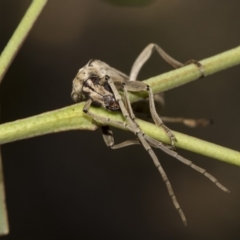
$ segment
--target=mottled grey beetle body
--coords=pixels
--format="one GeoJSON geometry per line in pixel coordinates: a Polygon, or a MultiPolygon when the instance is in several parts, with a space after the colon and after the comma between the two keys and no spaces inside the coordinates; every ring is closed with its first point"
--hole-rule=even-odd
{"type": "Polygon", "coordinates": [[[86,100],[90,98],[93,100],[93,104],[98,106],[100,105],[105,108],[109,110],[114,111],[119,110],[119,105],[116,100],[109,86],[108,81],[108,76],[110,76],[117,85],[117,81],[121,86],[121,83],[128,79],[128,77],[122,73],[121,73],[114,69],[114,70],[107,64],[99,60],[90,60],[84,67],[80,69],[73,81],[73,86],[71,95],[73,100],[77,102],[86,100]]]}
{"type": "MultiPolygon", "coordinates": [[[[76,102],[86,101],[83,111],[97,121],[103,122],[105,126],[101,127],[103,138],[107,146],[115,149],[135,144],[142,144],[151,157],[156,167],[160,173],[167,187],[167,189],[175,207],[179,213],[184,224],[186,224],[186,218],[177,200],[167,176],[152,148],[158,148],[197,171],[201,173],[214,183],[221,189],[226,192],[229,190],[222,185],[211,175],[201,168],[181,156],[175,151],[170,148],[174,148],[174,144],[176,140],[169,128],[164,125],[161,119],[158,115],[155,107],[154,96],[151,88],[146,84],[140,81],[136,81],[139,72],[144,63],[148,60],[154,48],[161,55],[163,59],[175,68],[182,67],[183,64],[172,58],[157,45],[155,44],[149,44],[141,53],[134,63],[129,77],[125,74],[111,67],[107,64],[99,60],[91,60],[82,68],[78,72],[73,81],[71,97],[76,102]],[[128,96],[128,92],[139,92],[141,91],[147,91],[149,96],[148,103],[151,117],[156,125],[164,129],[170,140],[171,144],[171,147],[165,145],[162,143],[144,134],[135,121],[135,116],[128,96]],[[127,128],[135,134],[138,139],[129,140],[119,144],[115,145],[114,142],[113,134],[108,125],[112,122],[118,126],[127,128]],[[90,111],[91,104],[100,106],[111,111],[121,111],[127,123],[118,122],[96,115],[90,111]],[[118,91],[122,90],[124,95],[123,100],[118,91]]],[[[174,122],[181,122],[188,126],[206,125],[209,123],[204,119],[198,119],[198,120],[179,118],[175,119],[171,118],[165,118],[165,121],[174,122]]],[[[203,75],[203,69],[200,63],[191,60],[191,63],[195,63],[203,75]]]]}

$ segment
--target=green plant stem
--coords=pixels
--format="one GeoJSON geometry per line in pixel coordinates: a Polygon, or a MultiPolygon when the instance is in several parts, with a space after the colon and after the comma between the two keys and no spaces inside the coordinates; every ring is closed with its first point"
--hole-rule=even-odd
{"type": "Polygon", "coordinates": [[[0,58],[0,83],[12,62],[14,58],[15,57],[28,34],[38,17],[47,2],[47,0],[33,0],[31,4],[25,14],[18,26],[14,32],[11,38],[2,52],[0,58]]]}
{"type": "MultiPolygon", "coordinates": [[[[0,84],[4,76],[24,41],[43,8],[47,2],[47,0],[33,0],[21,21],[13,34],[11,38],[2,52],[0,58],[0,84]]],[[[2,165],[1,152],[0,148],[0,236],[5,235],[9,233],[9,229],[5,199],[4,186],[4,179],[2,165]]]]}
{"type": "MultiPolygon", "coordinates": [[[[150,78],[144,82],[152,87],[154,93],[163,92],[182,85],[193,81],[198,80],[201,75],[201,73],[198,68],[195,64],[191,64],[184,67],[150,78]]],[[[234,66],[240,64],[240,46],[232,49],[200,61],[203,67],[205,77],[212,74],[226,69],[234,66]]],[[[131,102],[134,102],[144,97],[147,97],[147,93],[129,93],[131,102]]],[[[209,79],[202,78],[204,79],[200,79],[204,81],[209,81],[209,79]]]]}
{"type": "MultiPolygon", "coordinates": [[[[84,103],[80,103],[72,106],[39,115],[21,120],[0,125],[0,143],[5,143],[40,135],[56,132],[78,129],[79,130],[95,130],[97,126],[95,122],[81,111],[84,103]]],[[[205,141],[181,134],[175,133],[178,140],[177,147],[183,148],[223,161],[240,166],[240,153],[211,143],[206,143],[205,141]]],[[[197,79],[200,75],[199,69],[193,64],[161,75],[146,81],[149,85],[151,85],[155,93],[163,90],[167,90],[180,85],[197,79]]],[[[240,47],[231,50],[205,60],[201,62],[204,67],[206,76],[212,73],[240,63],[240,47]],[[219,61],[221,62],[220,67],[213,66],[218,65],[219,61]],[[226,59],[226,65],[222,64],[226,59]]],[[[161,129],[149,123],[138,120],[140,126],[146,133],[155,138],[164,142],[168,142],[165,133],[163,133],[161,129]]],[[[123,121],[121,114],[110,112],[100,108],[90,108],[94,113],[119,121],[123,121]]]]}
{"type": "Polygon", "coordinates": [[[9,229],[8,220],[7,212],[5,200],[4,180],[2,165],[2,159],[1,150],[0,152],[0,236],[5,235],[9,233],[9,229]]]}
{"type": "MultiPolygon", "coordinates": [[[[62,109],[49,112],[28,118],[0,125],[0,142],[1,144],[18,140],[24,139],[49,133],[71,130],[95,130],[97,126],[102,124],[100,121],[96,125],[91,118],[82,112],[82,109],[85,103],[79,103],[62,109]]],[[[180,133],[173,131],[178,141],[177,140],[176,147],[181,148],[226,162],[240,166],[240,152],[239,152],[211,143],[180,133]]],[[[169,140],[164,131],[155,125],[141,120],[136,120],[142,130],[148,135],[162,142],[169,143],[169,140]]],[[[123,121],[123,116],[119,113],[106,111],[105,109],[91,107],[91,111],[96,114],[117,121],[123,121]]],[[[110,124],[114,127],[118,127],[116,124],[110,124]]],[[[126,130],[124,127],[122,129],[126,130]]]]}
{"type": "MultiPolygon", "coordinates": [[[[84,130],[94,130],[97,128],[97,124],[90,118],[82,112],[83,103],[68,107],[28,118],[0,125],[0,144],[14,141],[44,134],[75,129],[84,130]]],[[[204,142],[201,140],[177,133],[175,133],[178,140],[177,147],[183,148],[192,151],[220,160],[240,166],[240,157],[239,152],[235,151],[212,144],[204,142]]],[[[181,68],[158,76],[145,81],[146,83],[150,85],[155,93],[167,90],[194,80],[198,79],[201,74],[198,68],[193,64],[181,68]]],[[[215,72],[222,70],[240,63],[240,47],[236,48],[201,61],[205,71],[206,76],[215,72]]],[[[143,131],[155,138],[164,142],[168,141],[165,134],[159,129],[149,123],[142,124],[142,121],[138,120],[143,131]],[[155,129],[152,131],[148,130],[150,129],[155,129]]],[[[90,108],[97,114],[120,121],[123,121],[120,114],[110,112],[100,108],[90,108]]],[[[135,101],[142,97],[142,94],[131,94],[132,101],[135,101]]]]}

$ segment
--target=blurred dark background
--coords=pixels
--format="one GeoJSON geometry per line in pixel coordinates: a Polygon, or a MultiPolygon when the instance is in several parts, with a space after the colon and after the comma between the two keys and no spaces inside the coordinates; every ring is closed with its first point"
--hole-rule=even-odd
{"type": "MultiPolygon", "coordinates": [[[[169,178],[188,221],[188,227],[184,227],[162,181],[149,156],[141,146],[134,146],[119,150],[110,150],[105,146],[99,130],[93,132],[87,131],[70,131],[33,138],[3,145],[2,150],[10,228],[10,234],[2,239],[67,239],[240,239],[240,168],[202,156],[179,150],[180,154],[206,169],[231,190],[231,194],[225,194],[203,176],[158,150],[156,152],[169,178]]],[[[180,61],[184,62],[192,58],[203,59],[238,46],[240,41],[240,0],[165,1],[161,0],[145,2],[139,6],[115,5],[109,1],[89,0],[50,0],[40,16],[6,75],[0,87],[1,115],[2,123],[24,118],[60,108],[73,104],[70,96],[72,81],[78,70],[92,58],[100,59],[128,74],[132,63],[143,48],[150,42],[158,43],[171,55],[180,61]]],[[[166,93],[166,107],[163,113],[167,116],[182,116],[192,118],[212,118],[216,124],[207,128],[190,129],[180,125],[167,125],[172,129],[216,143],[236,150],[240,150],[240,116],[239,112],[240,66],[232,68],[170,91],[166,93]]],[[[0,49],[2,50],[25,12],[31,1],[0,0],[0,49]]],[[[140,78],[145,79],[172,69],[156,53],[141,71],[140,78]]],[[[116,142],[130,138],[132,135],[115,129],[116,142]]]]}

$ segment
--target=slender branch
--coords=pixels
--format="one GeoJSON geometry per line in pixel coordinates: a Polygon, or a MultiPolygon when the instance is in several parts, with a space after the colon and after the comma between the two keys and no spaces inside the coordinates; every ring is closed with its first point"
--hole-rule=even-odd
{"type": "MultiPolygon", "coordinates": [[[[196,65],[192,64],[181,68],[151,78],[145,81],[149,85],[152,87],[154,93],[163,92],[182,85],[193,81],[199,79],[201,73],[196,65]]],[[[200,61],[204,69],[205,76],[207,76],[234,66],[240,64],[240,46],[232,49],[200,61]]],[[[130,96],[131,102],[134,102],[144,97],[147,97],[147,93],[131,93],[130,96]]],[[[204,78],[200,80],[204,80],[204,78]]]]}
{"type": "Polygon", "coordinates": [[[14,32],[11,38],[8,42],[6,46],[1,54],[0,61],[0,83],[12,62],[14,58],[15,57],[28,34],[38,17],[47,2],[47,0],[33,0],[31,4],[25,14],[18,26],[14,32]]]}
{"type": "Polygon", "coordinates": [[[5,200],[4,180],[2,165],[2,155],[0,151],[0,236],[5,235],[9,233],[9,229],[8,220],[7,212],[5,200]]]}
{"type": "MultiPolygon", "coordinates": [[[[12,62],[32,27],[41,12],[47,1],[48,0],[33,0],[21,21],[4,49],[0,57],[0,83],[12,62]]],[[[9,233],[9,229],[7,213],[6,205],[5,200],[4,185],[4,181],[2,165],[1,152],[0,148],[0,236],[5,235],[9,233]]]]}
{"type": "MultiPolygon", "coordinates": [[[[31,137],[42,135],[44,134],[70,130],[94,130],[98,127],[96,126],[104,123],[99,122],[96,124],[88,115],[84,114],[82,110],[84,103],[80,103],[74,105],[28,118],[0,125],[0,142],[1,144],[31,137]]],[[[236,151],[202,140],[180,133],[173,131],[178,141],[175,146],[219,160],[240,166],[240,152],[236,151]]],[[[162,142],[169,143],[169,140],[165,133],[162,129],[151,123],[140,120],[136,120],[142,130],[148,135],[162,142]]],[[[97,108],[91,107],[91,111],[97,115],[112,119],[116,121],[124,121],[123,117],[120,113],[110,112],[102,108],[97,108]]],[[[113,124],[112,123],[112,127],[119,127],[113,124]]],[[[121,129],[125,130],[127,129],[123,128],[121,129]]]]}
{"type": "MultiPolygon", "coordinates": [[[[82,112],[83,103],[72,105],[72,106],[49,112],[28,118],[0,125],[0,144],[50,133],[71,130],[95,130],[100,123],[97,124],[90,118],[82,112]]],[[[240,166],[240,153],[236,151],[229,149],[188,136],[175,132],[177,140],[177,147],[182,148],[223,161],[240,166]]],[[[145,81],[147,84],[151,85],[155,93],[163,90],[167,90],[172,88],[197,79],[200,75],[199,69],[194,65],[189,65],[177,70],[172,71],[150,79],[145,81]]],[[[204,60],[201,62],[205,70],[206,75],[222,70],[240,63],[240,47],[234,49],[204,60]]],[[[168,142],[165,133],[159,128],[149,123],[139,120],[138,121],[140,126],[145,133],[163,142],[168,142]]],[[[100,108],[90,108],[94,113],[119,121],[123,121],[122,114],[110,112],[100,108]]],[[[133,96],[133,100],[137,100],[139,96],[130,95],[133,96]]]]}

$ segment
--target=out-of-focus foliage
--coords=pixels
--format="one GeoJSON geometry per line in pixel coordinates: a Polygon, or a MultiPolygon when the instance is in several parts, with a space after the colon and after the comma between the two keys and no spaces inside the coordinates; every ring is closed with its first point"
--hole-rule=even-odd
{"type": "Polygon", "coordinates": [[[144,6],[152,4],[155,1],[153,0],[104,0],[104,1],[109,3],[113,5],[124,6],[144,6]]]}

